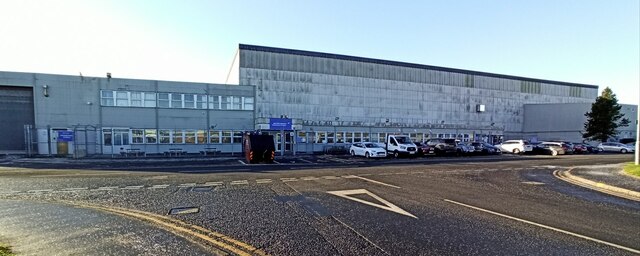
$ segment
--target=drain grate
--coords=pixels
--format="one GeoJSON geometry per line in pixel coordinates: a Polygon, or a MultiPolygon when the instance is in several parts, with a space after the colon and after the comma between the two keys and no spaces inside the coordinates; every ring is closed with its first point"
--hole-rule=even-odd
{"type": "Polygon", "coordinates": [[[169,212],[168,214],[171,215],[176,215],[187,214],[198,213],[199,211],[199,207],[181,207],[177,208],[172,208],[169,212]]]}

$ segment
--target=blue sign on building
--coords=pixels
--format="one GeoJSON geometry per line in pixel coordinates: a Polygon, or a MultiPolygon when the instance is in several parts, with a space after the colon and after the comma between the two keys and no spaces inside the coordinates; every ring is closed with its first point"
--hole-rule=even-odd
{"type": "Polygon", "coordinates": [[[58,136],[57,141],[60,142],[72,142],[74,139],[74,132],[72,131],[59,131],[57,132],[58,136]]]}
{"type": "Polygon", "coordinates": [[[287,118],[270,118],[269,121],[269,129],[272,130],[292,130],[292,120],[287,118]]]}

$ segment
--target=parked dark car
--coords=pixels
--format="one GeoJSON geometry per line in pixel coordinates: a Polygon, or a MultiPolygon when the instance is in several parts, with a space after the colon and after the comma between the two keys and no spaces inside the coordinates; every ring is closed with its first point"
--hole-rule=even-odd
{"type": "Polygon", "coordinates": [[[472,142],[470,145],[474,148],[475,154],[482,154],[486,155],[489,154],[501,154],[501,150],[498,148],[488,143],[482,142],[472,142]]]}
{"type": "Polygon", "coordinates": [[[417,152],[419,156],[435,155],[435,147],[430,146],[425,143],[418,142],[414,142],[414,143],[417,147],[418,152],[417,152]]]}
{"type": "Polygon", "coordinates": [[[536,144],[533,148],[532,153],[535,154],[539,154],[556,156],[562,154],[566,154],[566,153],[561,143],[557,143],[545,142],[547,143],[542,143],[536,144]]]}
{"type": "Polygon", "coordinates": [[[430,139],[425,143],[429,146],[433,147],[436,155],[438,155],[455,154],[457,151],[457,144],[455,140],[456,139],[430,139]]]}
{"type": "Polygon", "coordinates": [[[589,151],[586,145],[581,143],[574,143],[573,145],[573,149],[575,154],[584,154],[589,153],[589,151]]]}

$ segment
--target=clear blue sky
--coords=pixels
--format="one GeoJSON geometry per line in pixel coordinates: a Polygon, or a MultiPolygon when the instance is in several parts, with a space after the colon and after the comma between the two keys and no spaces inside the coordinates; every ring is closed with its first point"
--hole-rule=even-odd
{"type": "Polygon", "coordinates": [[[621,103],[637,104],[640,97],[640,0],[510,1],[506,0],[414,1],[335,1],[331,0],[315,1],[206,1],[202,0],[168,1],[117,0],[103,1],[65,1],[1,0],[0,5],[0,71],[37,72],[92,76],[103,76],[110,71],[114,77],[223,83],[239,43],[318,51],[538,78],[612,87],[621,103]]]}

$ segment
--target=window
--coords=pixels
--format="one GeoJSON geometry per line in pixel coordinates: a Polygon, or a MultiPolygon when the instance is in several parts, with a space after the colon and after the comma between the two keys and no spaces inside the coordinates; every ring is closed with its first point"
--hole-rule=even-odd
{"type": "Polygon", "coordinates": [[[231,143],[232,132],[230,131],[222,131],[222,143],[231,143]]]}
{"type": "Polygon", "coordinates": [[[254,98],[252,97],[243,97],[242,100],[242,109],[245,110],[254,110],[254,98]]]}
{"type": "Polygon", "coordinates": [[[112,130],[110,129],[103,129],[103,145],[106,146],[111,146],[112,144],[112,130]]]}
{"type": "Polygon", "coordinates": [[[344,136],[343,132],[337,132],[336,135],[336,143],[344,143],[344,136]]]}
{"type": "Polygon", "coordinates": [[[378,142],[381,143],[385,143],[386,141],[386,133],[379,133],[378,136],[378,142]]]}
{"type": "Polygon", "coordinates": [[[131,99],[131,106],[136,107],[142,107],[142,101],[143,93],[141,92],[132,92],[130,93],[131,99]]]}
{"type": "Polygon", "coordinates": [[[171,95],[170,93],[171,103],[171,108],[183,108],[182,101],[182,94],[172,93],[171,95]]]}
{"type": "Polygon", "coordinates": [[[170,130],[160,130],[158,131],[159,139],[159,143],[166,144],[171,143],[170,136],[170,130]]]}
{"type": "Polygon", "coordinates": [[[238,131],[233,133],[233,143],[242,143],[242,132],[241,132],[238,131]]]}
{"type": "Polygon", "coordinates": [[[209,131],[209,142],[212,143],[221,143],[220,131],[209,131]]]}
{"type": "Polygon", "coordinates": [[[170,94],[168,93],[158,93],[158,99],[157,101],[158,107],[163,108],[169,108],[170,106],[170,94]]]}
{"type": "Polygon", "coordinates": [[[206,144],[207,142],[207,135],[205,130],[198,130],[196,133],[197,140],[197,144],[206,144]]]}
{"type": "Polygon", "coordinates": [[[195,101],[195,95],[191,94],[185,94],[184,97],[184,108],[196,108],[195,101]]]}
{"type": "Polygon", "coordinates": [[[335,139],[335,133],[333,132],[328,132],[324,143],[334,143],[335,139]]]}
{"type": "Polygon", "coordinates": [[[307,142],[306,133],[305,131],[298,131],[297,135],[297,139],[296,143],[305,143],[307,142]]]}
{"type": "Polygon", "coordinates": [[[208,103],[209,109],[221,109],[221,96],[210,96],[212,95],[208,96],[208,103]]]}
{"type": "Polygon", "coordinates": [[[345,137],[345,141],[348,143],[354,143],[354,133],[352,132],[346,132],[345,137]]]}
{"type": "Polygon", "coordinates": [[[362,133],[360,132],[355,132],[353,136],[353,142],[355,142],[353,143],[360,142],[362,141],[361,136],[362,138],[362,133]]]}
{"type": "Polygon", "coordinates": [[[129,97],[128,95],[129,93],[125,91],[116,91],[116,106],[129,106],[129,97]]]}
{"type": "Polygon", "coordinates": [[[147,92],[148,93],[144,93],[144,107],[156,107],[156,95],[155,93],[151,93],[147,92]]]}
{"type": "Polygon", "coordinates": [[[174,130],[172,138],[173,138],[172,143],[177,144],[179,144],[184,143],[183,132],[182,130],[174,130]]]}
{"type": "Polygon", "coordinates": [[[239,110],[240,108],[240,97],[232,96],[226,96],[225,98],[226,102],[223,102],[223,105],[226,105],[226,109],[231,110],[239,110]]]}
{"type": "Polygon", "coordinates": [[[185,143],[190,144],[195,144],[196,141],[195,132],[196,134],[195,130],[185,130],[185,143]]]}
{"type": "Polygon", "coordinates": [[[131,130],[132,134],[132,143],[135,144],[140,144],[144,143],[144,130],[142,129],[133,129],[131,130]]]}
{"type": "Polygon", "coordinates": [[[152,144],[158,143],[157,142],[157,133],[156,129],[145,129],[145,143],[152,144]]]}
{"type": "Polygon", "coordinates": [[[207,109],[207,95],[196,95],[196,108],[201,109],[207,109]]]}
{"type": "Polygon", "coordinates": [[[114,91],[110,91],[104,90],[105,91],[101,91],[101,105],[104,106],[114,106],[114,91]]]}
{"type": "Polygon", "coordinates": [[[362,133],[362,141],[365,142],[370,142],[370,134],[366,132],[364,133],[362,133]]]}
{"type": "Polygon", "coordinates": [[[326,132],[316,132],[316,138],[315,143],[327,143],[326,138],[326,132]]]}

